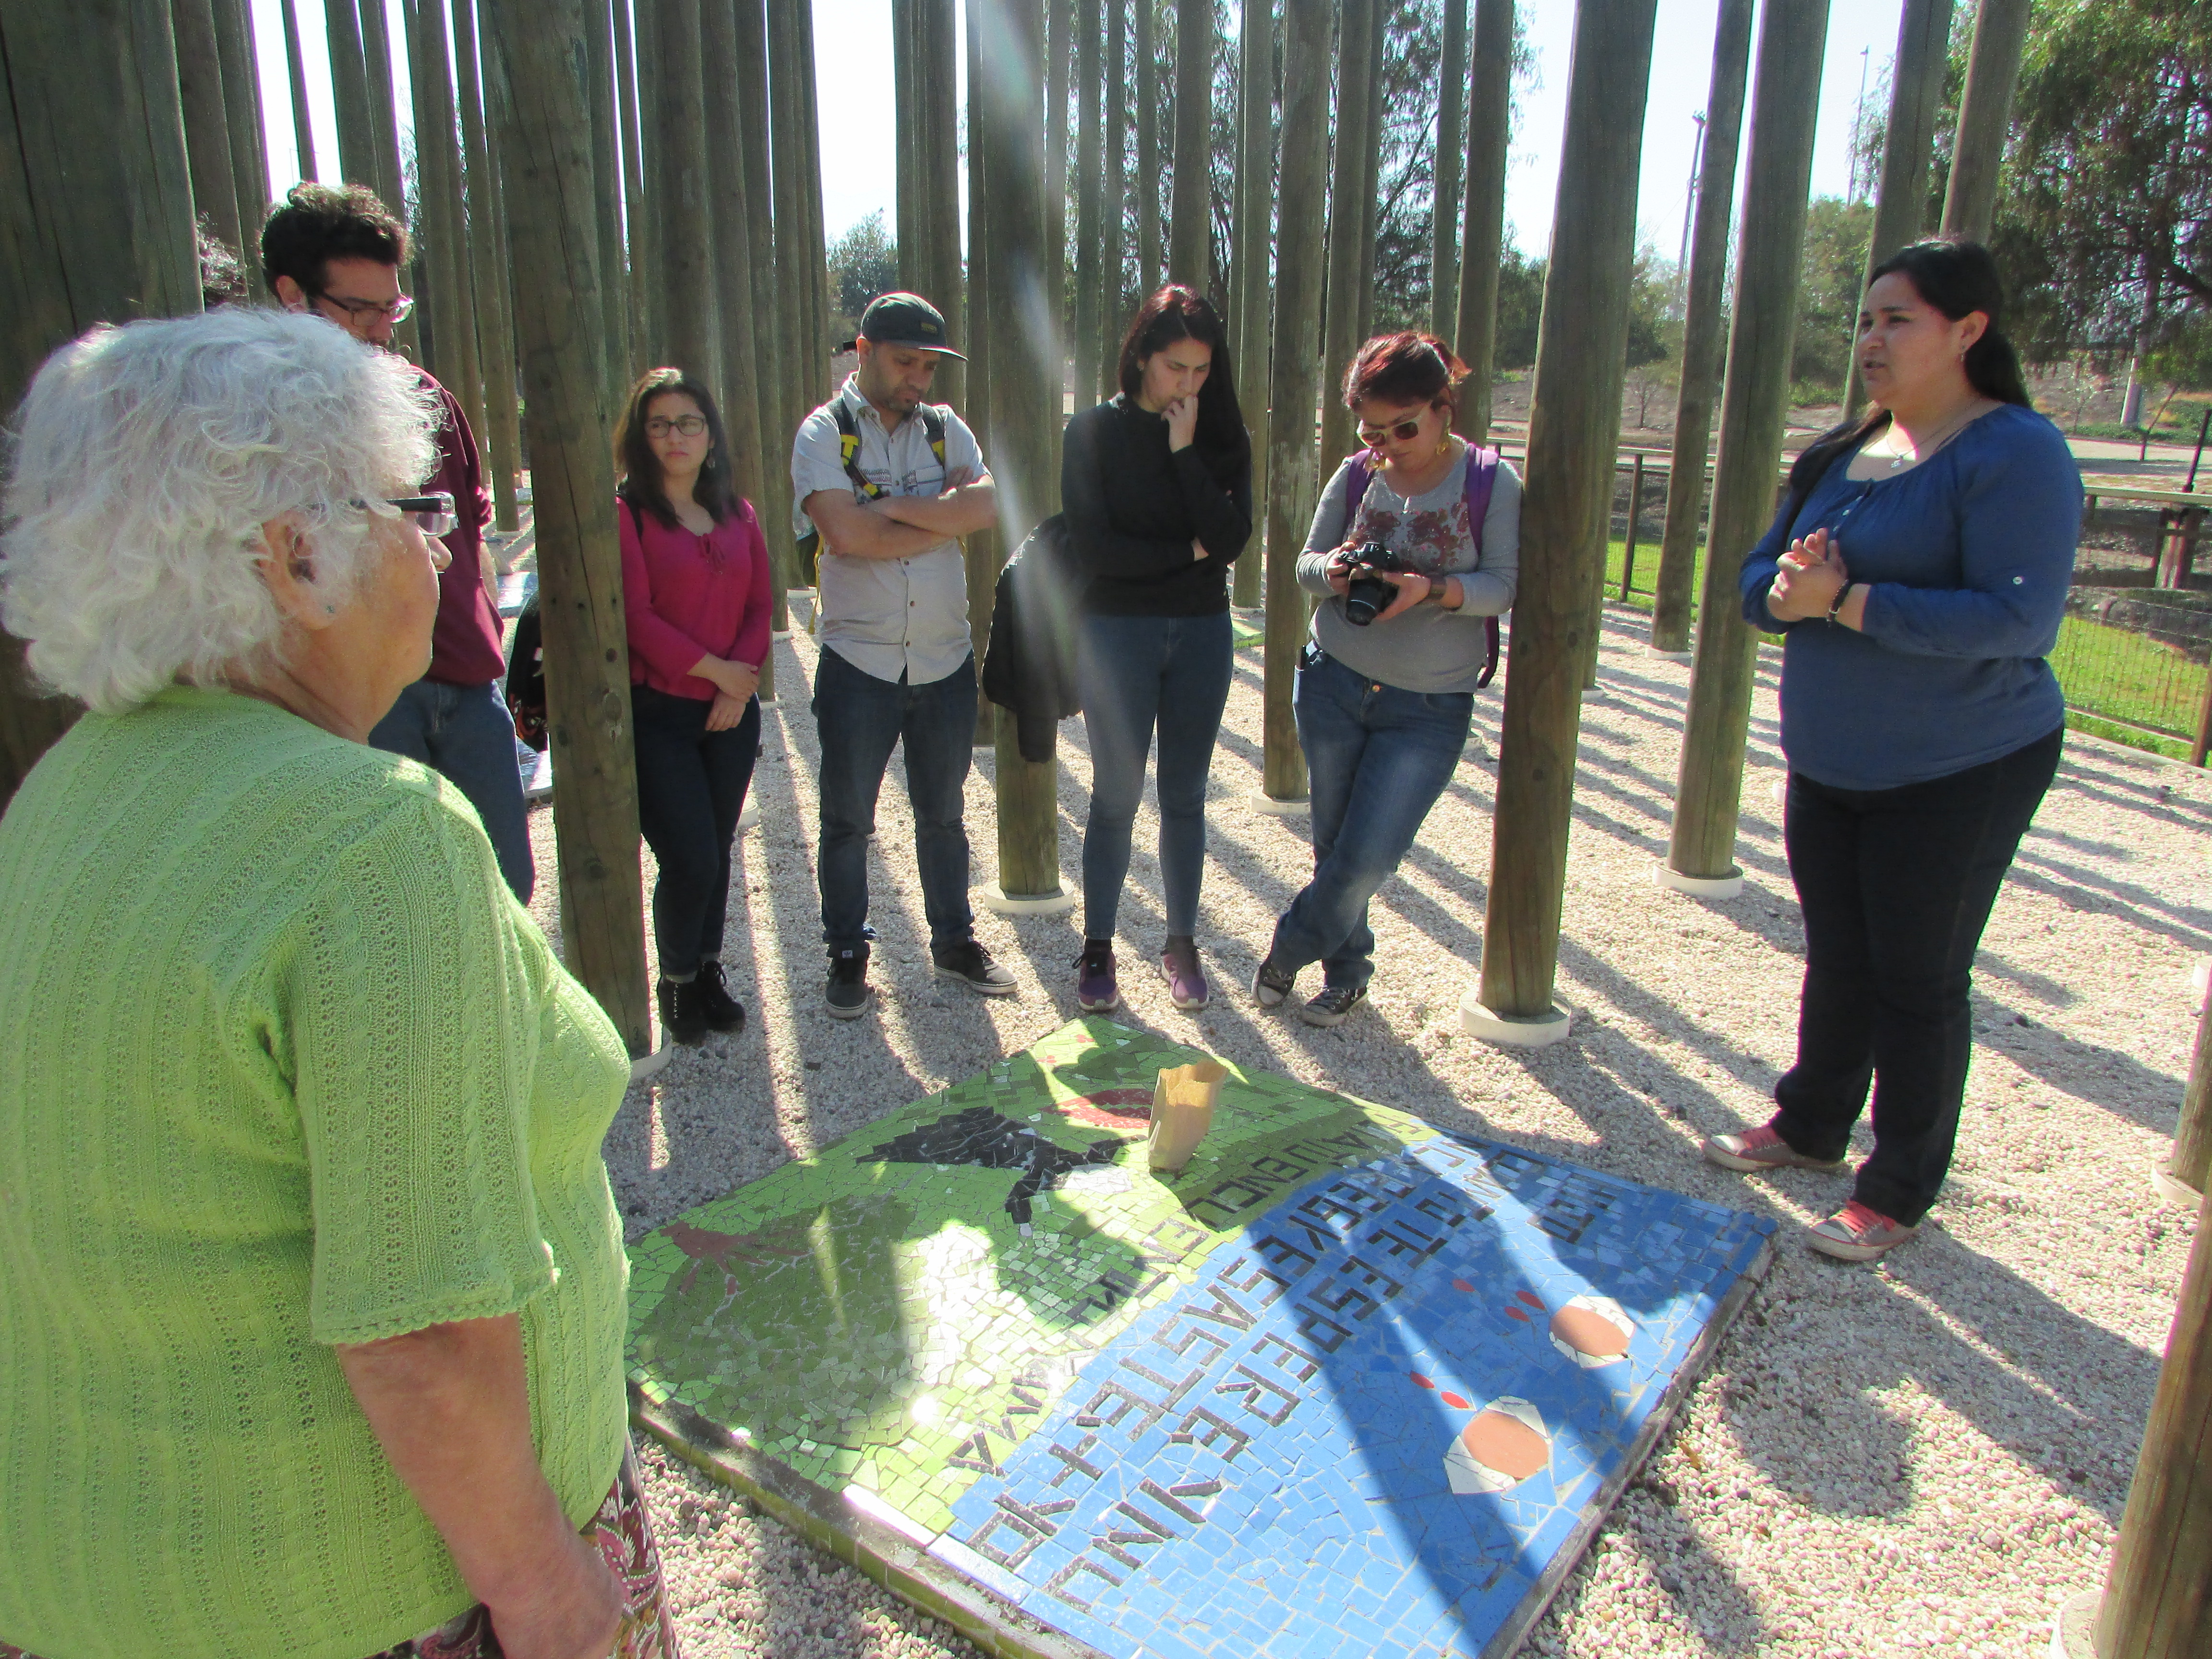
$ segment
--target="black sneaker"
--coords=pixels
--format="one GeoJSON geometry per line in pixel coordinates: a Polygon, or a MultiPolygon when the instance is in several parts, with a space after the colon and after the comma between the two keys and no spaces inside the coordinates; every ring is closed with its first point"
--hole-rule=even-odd
{"type": "Polygon", "coordinates": [[[746,1017],[744,1008],[727,994],[720,963],[714,959],[702,962],[695,982],[699,1004],[708,1024],[714,1031],[727,1034],[743,1030],[746,1017]]]}
{"type": "Polygon", "coordinates": [[[833,1018],[848,1019],[858,1018],[866,1010],[871,994],[866,976],[869,952],[866,945],[839,951],[831,957],[824,993],[825,1009],[833,1018]]]}
{"type": "Polygon", "coordinates": [[[1018,988],[1014,978],[1006,969],[995,964],[985,949],[972,938],[957,945],[932,949],[936,971],[941,975],[959,980],[977,994],[990,996],[1012,995],[1018,988]]]}
{"type": "Polygon", "coordinates": [[[1340,1024],[1367,996],[1366,987],[1325,986],[1322,990],[1298,1009],[1298,1018],[1310,1025],[1327,1028],[1340,1024]]]}
{"type": "Polygon", "coordinates": [[[1291,994],[1295,986],[1295,975],[1277,967],[1270,956],[1262,957],[1256,969],[1252,986],[1252,995],[1258,1006],[1272,1009],[1278,1006],[1291,994]]]}
{"type": "Polygon", "coordinates": [[[697,979],[680,983],[661,979],[657,987],[657,1000],[664,1034],[671,1042],[686,1046],[698,1046],[702,1042],[710,1025],[697,979]]]}

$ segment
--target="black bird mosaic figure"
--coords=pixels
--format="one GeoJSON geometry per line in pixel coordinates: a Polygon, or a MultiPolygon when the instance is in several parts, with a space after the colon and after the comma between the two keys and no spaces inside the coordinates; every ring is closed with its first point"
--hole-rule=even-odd
{"type": "Polygon", "coordinates": [[[1018,1226],[1030,1225],[1032,1198],[1055,1188],[1065,1176],[1076,1170],[1115,1163],[1126,1142],[1115,1137],[1097,1140],[1079,1151],[1065,1147],[988,1108],[975,1106],[901,1135],[863,1155],[866,1161],[969,1166],[1020,1172],[1003,1206],[1018,1226]]]}

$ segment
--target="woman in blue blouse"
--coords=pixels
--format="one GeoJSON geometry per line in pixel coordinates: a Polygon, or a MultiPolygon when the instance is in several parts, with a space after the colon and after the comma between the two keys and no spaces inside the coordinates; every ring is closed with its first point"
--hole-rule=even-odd
{"type": "Polygon", "coordinates": [[[2061,690],[2044,658],[2057,641],[2084,501],[2077,467],[2060,433],[2031,408],[2014,351],[1998,331],[2002,292],[1990,255],[1977,244],[1942,239],[1909,246],[1877,268],[1863,307],[1856,350],[1872,411],[1812,445],[1791,470],[1790,501],[1743,565],[1740,591],[1753,626],[1785,635],[1781,743],[1790,766],[1784,836],[1808,939],[1796,1063],[1776,1085],[1778,1111],[1765,1127],[1707,1140],[1705,1157],[1730,1170],[1839,1169],[1872,1085],[1875,1149],[1856,1174],[1853,1200],[1809,1235],[1814,1248],[1846,1260],[1869,1260],[1911,1237],[1941,1188],[1952,1155],[1971,1049],[1970,967],[2000,885],[2057,767],[2065,717],[2061,690]]]}

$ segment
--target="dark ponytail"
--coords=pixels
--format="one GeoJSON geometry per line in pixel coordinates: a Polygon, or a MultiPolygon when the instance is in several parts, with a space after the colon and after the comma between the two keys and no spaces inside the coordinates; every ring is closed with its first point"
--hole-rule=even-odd
{"type": "MultiPolygon", "coordinates": [[[[1988,319],[1982,335],[1966,352],[1962,365],[1968,381],[1978,394],[2001,403],[2033,407],[2015,349],[2000,330],[2004,293],[1994,260],[1984,246],[1953,235],[1917,241],[1902,248],[1873,269],[1868,283],[1890,274],[1904,274],[1924,303],[1954,322],[1978,311],[1988,319]]],[[[1857,447],[1889,425],[1889,411],[1877,409],[1861,419],[1844,422],[1824,434],[1801,454],[1789,475],[1792,494],[1808,494],[1838,454],[1857,447]]]]}

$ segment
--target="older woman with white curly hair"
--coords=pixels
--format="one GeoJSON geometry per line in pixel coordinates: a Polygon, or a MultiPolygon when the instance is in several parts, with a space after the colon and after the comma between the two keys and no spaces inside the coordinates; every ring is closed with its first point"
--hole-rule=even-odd
{"type": "Polygon", "coordinates": [[[35,766],[0,822],[0,1656],[491,1656],[552,1659],[673,1654],[674,1640],[628,1443],[621,1359],[626,1285],[620,1228],[599,1149],[628,1074],[622,1042],[507,890],[474,811],[436,773],[362,741],[427,660],[438,595],[437,501],[409,496],[432,462],[428,406],[405,364],[313,318],[238,310],[92,331],[47,362],[26,399],[0,516],[0,594],[38,678],[92,710],[35,766]]]}

